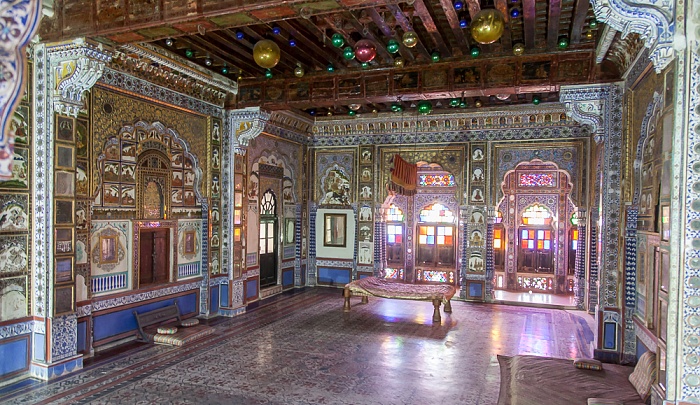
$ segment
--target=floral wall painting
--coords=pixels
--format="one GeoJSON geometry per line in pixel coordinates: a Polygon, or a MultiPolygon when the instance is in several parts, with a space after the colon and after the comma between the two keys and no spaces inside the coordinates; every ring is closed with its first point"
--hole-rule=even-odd
{"type": "Polygon", "coordinates": [[[79,240],[77,242],[76,240],[75,255],[75,263],[78,264],[84,264],[88,263],[88,260],[87,249],[84,242],[79,240]]]}
{"type": "Polygon", "coordinates": [[[27,249],[28,250],[27,235],[21,236],[8,236],[0,237],[0,275],[6,274],[19,273],[27,271],[28,261],[27,249]]]}
{"type": "Polygon", "coordinates": [[[372,151],[368,149],[364,149],[361,153],[361,163],[365,164],[373,162],[372,161],[372,151]]]}
{"type": "Polygon", "coordinates": [[[470,219],[470,223],[475,224],[484,224],[484,216],[482,212],[478,211],[474,211],[471,215],[470,219]]]}
{"type": "Polygon", "coordinates": [[[75,179],[75,191],[77,195],[82,196],[87,196],[88,192],[88,182],[87,171],[85,166],[81,164],[77,164],[76,168],[75,179]]]}
{"type": "Polygon", "coordinates": [[[77,120],[75,129],[76,143],[76,157],[88,159],[88,139],[87,122],[82,120],[77,120]]]}
{"type": "Polygon", "coordinates": [[[472,160],[476,161],[480,161],[484,160],[484,154],[482,149],[480,148],[474,148],[472,151],[472,160]]]}
{"type": "Polygon", "coordinates": [[[371,207],[365,205],[360,208],[359,216],[359,220],[362,221],[372,221],[372,211],[371,207]]]}
{"type": "Polygon", "coordinates": [[[346,175],[339,169],[333,169],[328,172],[328,174],[323,181],[323,197],[320,204],[339,205],[348,205],[351,200],[351,189],[350,182],[346,175]]]}
{"type": "Polygon", "coordinates": [[[27,212],[28,196],[24,195],[0,194],[0,232],[5,232],[28,231],[28,216],[27,212]]]}
{"type": "Polygon", "coordinates": [[[135,181],[135,165],[126,164],[122,163],[121,168],[121,182],[126,183],[134,183],[135,181]]]}
{"type": "Polygon", "coordinates": [[[27,276],[19,276],[8,278],[0,279],[0,321],[15,319],[24,317],[28,315],[27,294],[28,289],[27,276]]]}
{"type": "Polygon", "coordinates": [[[0,188],[5,188],[28,189],[28,158],[29,154],[28,149],[17,147],[14,149],[13,160],[12,173],[10,178],[5,180],[0,180],[0,188]]]}
{"type": "Polygon", "coordinates": [[[469,259],[469,270],[473,272],[481,272],[485,269],[483,257],[482,257],[481,253],[477,252],[472,252],[469,259]]]}
{"type": "Polygon", "coordinates": [[[29,110],[27,106],[20,105],[15,112],[9,126],[10,136],[15,138],[15,144],[28,144],[28,139],[30,131],[28,121],[29,123],[29,110]]]}
{"type": "Polygon", "coordinates": [[[124,236],[117,229],[110,227],[102,229],[99,233],[94,235],[92,241],[95,246],[91,246],[90,260],[93,264],[93,268],[97,268],[108,272],[114,270],[126,257],[126,250],[122,242],[124,236]]]}
{"type": "Polygon", "coordinates": [[[137,151],[136,143],[124,141],[122,141],[121,148],[122,149],[121,154],[121,160],[124,162],[136,162],[136,149],[137,151]]]}
{"type": "Polygon", "coordinates": [[[324,214],[324,246],[331,247],[346,247],[346,222],[347,218],[346,214],[324,214]]]}

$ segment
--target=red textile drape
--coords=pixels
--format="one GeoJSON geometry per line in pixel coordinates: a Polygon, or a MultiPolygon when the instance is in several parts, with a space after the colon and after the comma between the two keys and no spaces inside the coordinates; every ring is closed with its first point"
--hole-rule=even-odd
{"type": "Polygon", "coordinates": [[[391,181],[389,185],[389,189],[399,194],[410,196],[416,194],[417,172],[417,165],[408,163],[399,154],[395,154],[393,161],[394,166],[392,170],[391,181]]]}

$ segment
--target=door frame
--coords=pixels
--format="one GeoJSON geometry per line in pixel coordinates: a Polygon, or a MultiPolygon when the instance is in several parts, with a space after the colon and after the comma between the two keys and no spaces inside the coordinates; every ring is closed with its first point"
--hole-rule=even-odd
{"type": "Polygon", "coordinates": [[[155,228],[162,229],[169,229],[170,234],[169,264],[168,268],[170,275],[167,282],[177,282],[177,256],[175,246],[178,239],[177,224],[177,220],[157,220],[151,221],[139,220],[137,221],[132,221],[133,240],[132,273],[132,288],[136,289],[140,288],[139,282],[140,242],[140,234],[142,229],[151,229],[155,228]]]}

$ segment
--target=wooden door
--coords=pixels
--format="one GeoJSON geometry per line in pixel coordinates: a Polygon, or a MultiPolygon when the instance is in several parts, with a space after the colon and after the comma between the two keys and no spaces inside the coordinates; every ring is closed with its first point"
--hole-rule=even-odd
{"type": "Polygon", "coordinates": [[[276,217],[261,217],[260,222],[260,233],[259,237],[260,247],[260,288],[277,285],[277,245],[275,236],[277,233],[276,217]]]}
{"type": "Polygon", "coordinates": [[[520,228],[520,250],[518,256],[518,272],[539,273],[554,273],[553,263],[552,240],[553,232],[548,227],[547,229],[527,227],[520,228]]]}
{"type": "Polygon", "coordinates": [[[165,283],[169,281],[170,236],[169,229],[149,229],[140,231],[139,252],[139,286],[151,284],[165,283]]]}

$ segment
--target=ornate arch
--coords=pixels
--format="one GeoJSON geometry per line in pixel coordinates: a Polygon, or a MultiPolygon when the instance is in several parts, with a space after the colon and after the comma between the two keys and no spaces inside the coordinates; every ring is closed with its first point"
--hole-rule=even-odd
{"type": "Polygon", "coordinates": [[[633,200],[633,205],[638,209],[641,190],[642,180],[643,149],[647,141],[650,134],[655,131],[663,108],[663,96],[657,92],[654,92],[652,101],[648,105],[645,116],[642,121],[640,138],[639,138],[635,152],[635,159],[633,164],[635,181],[633,200]]]}

